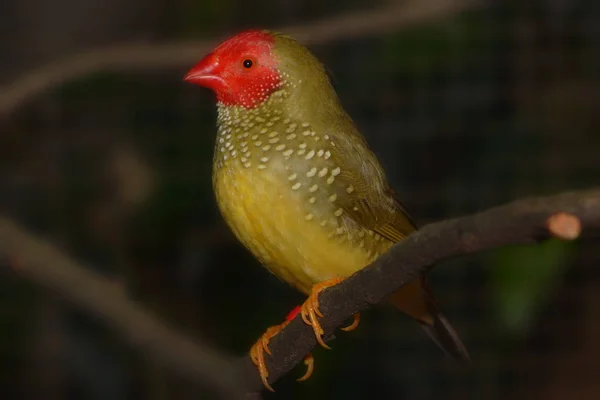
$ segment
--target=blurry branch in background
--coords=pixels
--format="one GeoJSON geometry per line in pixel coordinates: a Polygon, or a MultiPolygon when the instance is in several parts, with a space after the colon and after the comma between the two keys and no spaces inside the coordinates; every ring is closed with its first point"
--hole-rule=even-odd
{"type": "Polygon", "coordinates": [[[222,398],[241,398],[234,372],[231,359],[197,342],[169,327],[138,304],[127,298],[125,291],[119,284],[92,271],[84,265],[78,263],[44,240],[30,234],[9,219],[0,216],[0,263],[8,262],[9,266],[21,277],[58,295],[64,297],[80,309],[95,315],[106,324],[120,337],[139,350],[142,355],[162,363],[171,372],[212,391],[222,398]]]}
{"type": "MultiPolygon", "coordinates": [[[[600,228],[600,188],[591,190],[567,193],[554,196],[524,199],[469,216],[451,219],[427,225],[397,244],[373,263],[333,288],[325,290],[320,297],[320,308],[325,315],[321,322],[327,338],[331,339],[335,329],[356,313],[378,303],[393,291],[428,271],[436,263],[453,257],[470,254],[506,245],[533,244],[553,236],[565,240],[574,240],[583,232],[600,228]]],[[[246,391],[248,398],[258,398],[262,385],[256,369],[248,356],[233,360],[227,356],[220,355],[169,328],[125,296],[124,291],[110,281],[80,265],[43,240],[33,236],[10,220],[0,217],[0,258],[11,260],[11,267],[22,277],[68,299],[81,309],[96,315],[145,356],[161,361],[172,373],[212,388],[224,398],[235,398],[234,389],[246,391]]],[[[266,356],[270,384],[294,368],[315,346],[316,342],[312,329],[298,316],[279,334],[273,338],[269,346],[273,356],[266,356]]]]}
{"type": "MultiPolygon", "coordinates": [[[[203,40],[195,42],[186,41],[158,44],[122,44],[77,54],[30,71],[0,89],[0,115],[10,115],[20,106],[36,96],[54,87],[95,73],[107,71],[123,72],[156,70],[190,65],[214,47],[216,40],[203,40]]],[[[480,0],[390,0],[378,9],[353,12],[292,26],[275,27],[276,30],[286,33],[307,44],[319,44],[358,37],[383,34],[406,27],[440,18],[445,18],[484,3],[480,0]]]]}
{"type": "MultiPolygon", "coordinates": [[[[326,290],[319,297],[320,308],[325,316],[321,321],[326,338],[332,338],[335,329],[356,313],[382,301],[395,290],[430,270],[435,263],[455,257],[479,252],[507,245],[518,245],[533,244],[552,237],[567,240],[574,240],[584,231],[600,229],[600,188],[591,190],[566,193],[555,196],[523,199],[476,214],[426,225],[394,246],[374,262],[334,287],[326,290]]],[[[265,355],[270,385],[305,359],[303,358],[317,345],[312,328],[303,322],[301,316],[297,317],[272,339],[269,346],[272,356],[265,355]]],[[[239,362],[239,368],[244,370],[249,393],[257,392],[263,388],[256,369],[249,356],[239,362]]],[[[525,271],[529,266],[523,265],[525,271]]]]}

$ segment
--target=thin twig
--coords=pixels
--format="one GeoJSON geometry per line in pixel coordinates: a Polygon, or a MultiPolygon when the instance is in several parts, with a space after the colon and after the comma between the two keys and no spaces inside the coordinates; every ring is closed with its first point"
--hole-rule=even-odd
{"type": "Polygon", "coordinates": [[[238,380],[232,367],[232,360],[227,356],[222,355],[169,327],[138,304],[127,298],[122,288],[83,265],[78,263],[44,240],[30,234],[9,219],[0,217],[0,260],[8,261],[9,265],[18,275],[38,285],[67,299],[80,309],[94,314],[145,356],[162,363],[171,371],[200,385],[213,390],[224,398],[241,398],[238,385],[234,384],[238,380]]]}
{"type": "MultiPolygon", "coordinates": [[[[29,100],[54,87],[102,71],[126,72],[131,71],[148,71],[189,66],[215,46],[217,40],[202,40],[200,41],[183,41],[170,43],[122,44],[91,50],[62,59],[28,72],[0,89],[0,115],[9,115],[29,100]]],[[[294,26],[276,27],[276,30],[284,32],[307,44],[320,44],[333,41],[381,34],[429,21],[450,16],[483,3],[481,0],[410,0],[402,1],[394,0],[373,11],[361,11],[343,14],[294,26]]]]}
{"type": "MultiPolygon", "coordinates": [[[[338,285],[323,292],[319,298],[320,308],[325,316],[321,322],[326,337],[331,337],[335,329],[356,313],[378,303],[395,290],[426,272],[436,263],[453,257],[475,253],[505,245],[532,244],[553,236],[565,239],[575,239],[585,230],[600,228],[600,189],[567,193],[550,197],[523,199],[470,216],[442,221],[425,226],[396,245],[370,265],[356,273],[338,285]]],[[[293,368],[316,346],[316,340],[312,330],[298,315],[285,329],[272,339],[269,346],[272,356],[266,356],[270,385],[293,368]]],[[[244,376],[250,392],[262,390],[262,384],[250,356],[239,359],[239,368],[245,371],[244,376]]]]}

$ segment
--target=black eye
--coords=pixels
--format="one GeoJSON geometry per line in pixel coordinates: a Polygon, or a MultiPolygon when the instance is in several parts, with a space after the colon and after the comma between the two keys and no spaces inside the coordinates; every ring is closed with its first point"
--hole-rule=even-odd
{"type": "Polygon", "coordinates": [[[243,61],[243,66],[246,68],[251,68],[253,66],[253,62],[249,59],[247,59],[243,61]]]}

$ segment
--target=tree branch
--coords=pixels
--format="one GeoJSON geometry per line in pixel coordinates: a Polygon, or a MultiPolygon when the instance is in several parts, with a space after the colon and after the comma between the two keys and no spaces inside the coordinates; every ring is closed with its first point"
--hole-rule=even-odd
{"type": "MultiPolygon", "coordinates": [[[[396,245],[370,265],[356,273],[338,285],[324,291],[319,298],[320,308],[325,317],[320,321],[327,337],[332,337],[334,330],[356,313],[380,302],[398,288],[425,273],[436,263],[453,257],[475,253],[505,245],[532,244],[553,236],[564,239],[574,240],[583,231],[600,228],[600,189],[567,193],[549,197],[523,199],[470,216],[452,219],[426,225],[396,245]]],[[[298,315],[294,320],[272,339],[269,346],[273,356],[265,356],[271,384],[288,372],[304,358],[317,345],[313,331],[298,315]]],[[[238,362],[239,369],[243,370],[249,392],[257,392],[263,387],[255,367],[248,356],[238,362]]]]}
{"type": "MultiPolygon", "coordinates": [[[[321,322],[327,336],[331,338],[335,328],[354,314],[379,302],[399,287],[425,273],[436,263],[457,256],[470,254],[510,244],[532,244],[553,236],[573,241],[581,233],[600,228],[600,188],[590,190],[566,193],[555,196],[523,199],[473,215],[428,224],[397,244],[373,263],[353,275],[340,284],[324,291],[320,297],[320,307],[325,315],[321,322]]],[[[29,234],[8,219],[0,217],[0,256],[15,260],[12,264],[16,272],[29,281],[55,292],[73,302],[75,306],[96,315],[144,355],[162,361],[169,370],[191,381],[204,384],[215,389],[225,398],[235,398],[239,395],[233,390],[245,390],[248,397],[258,398],[262,385],[257,372],[248,355],[233,361],[171,329],[130,300],[111,282],[72,260],[44,241],[29,234]]],[[[283,331],[272,339],[270,346],[272,357],[266,356],[270,384],[274,382],[293,368],[316,346],[313,330],[296,317],[283,331]]]]}
{"type": "MultiPolygon", "coordinates": [[[[214,40],[194,41],[159,44],[122,44],[93,50],[67,57],[28,72],[11,83],[0,89],[0,115],[9,115],[33,97],[61,84],[103,71],[146,71],[190,65],[203,54],[209,51],[218,43],[214,40]]],[[[338,40],[381,34],[417,24],[456,14],[468,8],[483,4],[483,0],[410,0],[402,1],[394,0],[373,11],[366,10],[343,14],[294,26],[276,27],[276,30],[284,32],[307,44],[331,42],[338,40]]]]}

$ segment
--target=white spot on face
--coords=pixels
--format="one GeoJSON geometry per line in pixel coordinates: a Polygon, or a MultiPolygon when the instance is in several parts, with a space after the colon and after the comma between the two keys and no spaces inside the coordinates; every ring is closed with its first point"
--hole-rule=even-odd
{"type": "Polygon", "coordinates": [[[328,201],[333,203],[334,202],[335,202],[337,198],[337,194],[332,194],[334,195],[329,196],[328,201]]]}
{"type": "Polygon", "coordinates": [[[318,186],[319,185],[315,184],[313,185],[309,188],[309,192],[313,193],[317,191],[318,190],[318,186]]]}
{"type": "Polygon", "coordinates": [[[278,132],[276,131],[272,131],[274,132],[269,133],[268,137],[271,138],[272,138],[278,135],[278,132]]]}
{"type": "Polygon", "coordinates": [[[324,150],[321,149],[317,151],[317,155],[318,157],[322,157],[324,153],[324,150]]]}
{"type": "Polygon", "coordinates": [[[268,151],[271,147],[271,146],[267,144],[268,145],[263,146],[262,149],[264,151],[268,151]]]}
{"type": "Polygon", "coordinates": [[[350,194],[354,192],[354,188],[353,185],[349,185],[346,190],[347,193],[350,194]]]}
{"type": "Polygon", "coordinates": [[[278,137],[274,137],[274,138],[269,139],[269,143],[273,143],[272,144],[279,142],[279,138],[278,137]]]}
{"type": "Polygon", "coordinates": [[[266,169],[266,166],[263,164],[259,164],[258,167],[258,169],[266,169]]]}
{"type": "Polygon", "coordinates": [[[312,133],[311,132],[310,130],[306,130],[302,132],[302,135],[304,136],[308,136],[312,133]]]}
{"type": "Polygon", "coordinates": [[[285,144],[281,144],[279,145],[278,145],[274,148],[278,151],[281,151],[285,149],[286,147],[286,145],[285,144]]]}
{"type": "Polygon", "coordinates": [[[341,171],[339,167],[334,168],[331,172],[331,175],[334,176],[335,176],[339,175],[341,171]]]}
{"type": "Polygon", "coordinates": [[[343,214],[343,210],[342,208],[338,208],[334,213],[335,216],[338,217],[342,215],[343,214]]]}
{"type": "Polygon", "coordinates": [[[269,161],[269,158],[265,156],[266,157],[261,157],[261,161],[265,163],[269,161]]]}
{"type": "Polygon", "coordinates": [[[256,141],[255,144],[256,147],[260,147],[262,145],[262,141],[256,141]]]}
{"type": "Polygon", "coordinates": [[[314,204],[316,201],[316,197],[312,196],[314,197],[310,197],[309,199],[309,203],[314,204]]]}
{"type": "Polygon", "coordinates": [[[301,143],[300,145],[299,143],[299,148],[304,149],[308,146],[307,145],[306,143],[301,143]]]}
{"type": "Polygon", "coordinates": [[[296,134],[292,133],[290,134],[285,138],[288,140],[292,140],[296,138],[296,134]]]}
{"type": "Polygon", "coordinates": [[[315,154],[315,151],[313,150],[311,150],[305,157],[306,160],[308,160],[312,158],[315,154]]]}
{"type": "Polygon", "coordinates": [[[319,171],[318,175],[319,177],[323,177],[327,174],[328,170],[328,168],[323,168],[323,169],[319,171]]]}
{"type": "Polygon", "coordinates": [[[330,178],[329,176],[326,182],[328,183],[326,184],[331,184],[333,183],[335,179],[334,176],[330,176],[330,178]]]}

